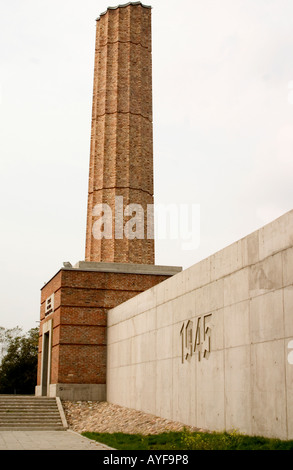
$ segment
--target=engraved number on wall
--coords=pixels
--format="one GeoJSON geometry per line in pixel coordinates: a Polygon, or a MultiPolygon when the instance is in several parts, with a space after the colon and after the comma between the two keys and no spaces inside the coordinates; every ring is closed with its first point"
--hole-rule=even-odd
{"type": "Polygon", "coordinates": [[[211,348],[211,329],[209,325],[212,315],[213,314],[209,314],[183,323],[180,331],[181,341],[181,349],[182,363],[190,360],[194,355],[199,362],[203,358],[208,359],[211,348]]]}

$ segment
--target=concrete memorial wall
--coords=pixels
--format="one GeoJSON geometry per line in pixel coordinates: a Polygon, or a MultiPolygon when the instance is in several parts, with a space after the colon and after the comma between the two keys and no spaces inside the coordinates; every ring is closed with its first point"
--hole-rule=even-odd
{"type": "Polygon", "coordinates": [[[293,210],[275,221],[184,271],[109,311],[107,335],[107,401],[198,427],[218,431],[235,429],[243,433],[293,440],[293,210]]]}

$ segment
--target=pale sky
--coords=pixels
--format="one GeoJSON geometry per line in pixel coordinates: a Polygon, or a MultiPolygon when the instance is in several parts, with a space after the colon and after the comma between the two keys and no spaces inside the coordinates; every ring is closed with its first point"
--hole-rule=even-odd
{"type": "MultiPolygon", "coordinates": [[[[155,203],[199,204],[201,213],[199,247],[189,251],[182,249],[182,240],[158,241],[156,245],[156,264],[188,267],[254,231],[293,208],[293,35],[292,30],[293,0],[154,0],[145,3],[153,7],[153,86],[155,203]]],[[[8,328],[18,325],[26,330],[39,324],[40,288],[62,267],[63,261],[77,262],[84,259],[87,197],[96,18],[109,7],[119,3],[96,0],[0,0],[0,149],[1,271],[0,326],[8,328]]]]}

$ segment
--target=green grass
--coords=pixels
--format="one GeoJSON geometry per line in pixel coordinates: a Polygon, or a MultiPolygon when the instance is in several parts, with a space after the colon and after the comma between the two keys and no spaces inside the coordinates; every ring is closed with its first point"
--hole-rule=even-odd
{"type": "Polygon", "coordinates": [[[289,441],[284,441],[255,436],[246,436],[233,431],[229,433],[203,433],[183,431],[184,432],[172,432],[155,435],[149,435],[114,433],[113,434],[89,432],[83,432],[82,435],[88,438],[105,444],[117,450],[293,450],[293,440],[289,441]]]}

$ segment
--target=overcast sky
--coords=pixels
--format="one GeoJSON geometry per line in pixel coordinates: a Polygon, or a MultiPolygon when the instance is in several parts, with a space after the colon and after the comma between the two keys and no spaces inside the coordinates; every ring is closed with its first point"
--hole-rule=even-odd
{"type": "MultiPolygon", "coordinates": [[[[182,240],[159,240],[156,245],[156,264],[189,266],[245,236],[293,208],[293,35],[292,30],[293,4],[291,0],[152,0],[153,11],[153,75],[155,203],[179,203],[200,206],[200,245],[192,250],[183,249],[182,240]]],[[[0,151],[1,267],[0,325],[8,328],[19,325],[26,331],[39,323],[40,288],[62,267],[63,261],[76,262],[84,258],[95,36],[95,19],[110,6],[117,6],[115,2],[100,0],[0,0],[0,151]]]]}

